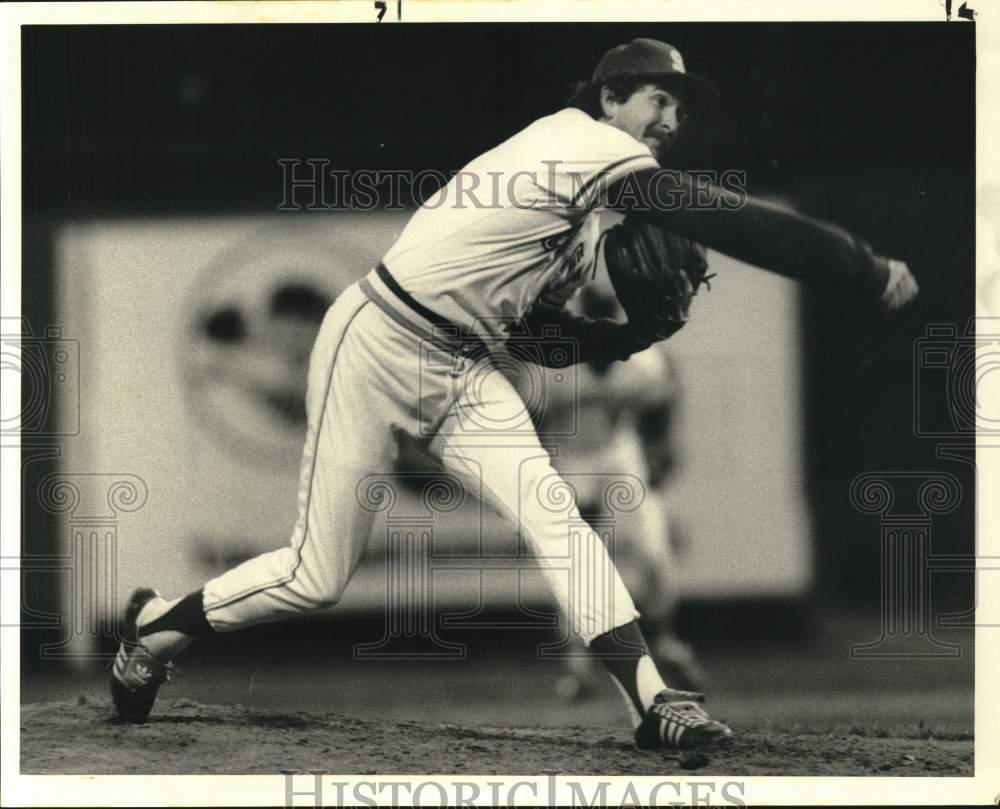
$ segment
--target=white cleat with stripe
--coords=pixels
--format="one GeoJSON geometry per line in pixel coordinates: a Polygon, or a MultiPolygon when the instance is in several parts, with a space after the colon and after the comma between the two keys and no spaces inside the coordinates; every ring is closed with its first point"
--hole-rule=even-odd
{"type": "Polygon", "coordinates": [[[668,689],[658,694],[635,732],[635,742],[639,749],[691,750],[715,743],[732,736],[732,731],[728,726],[711,719],[700,704],[706,699],[701,693],[668,689]]]}

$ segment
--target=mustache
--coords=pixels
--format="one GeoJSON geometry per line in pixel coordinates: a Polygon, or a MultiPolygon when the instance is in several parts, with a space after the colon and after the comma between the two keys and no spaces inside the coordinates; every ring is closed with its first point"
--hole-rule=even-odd
{"type": "Polygon", "coordinates": [[[666,152],[673,146],[676,141],[678,136],[675,131],[667,130],[657,126],[651,126],[646,131],[646,136],[655,140],[657,145],[656,149],[661,155],[666,152]]]}
{"type": "Polygon", "coordinates": [[[646,132],[647,136],[652,137],[660,141],[666,141],[673,142],[677,137],[676,131],[667,129],[656,125],[654,125],[647,128],[646,132]]]}

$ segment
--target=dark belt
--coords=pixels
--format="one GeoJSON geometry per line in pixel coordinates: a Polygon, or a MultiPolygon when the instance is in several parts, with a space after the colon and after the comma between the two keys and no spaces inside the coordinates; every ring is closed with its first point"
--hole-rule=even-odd
{"type": "Polygon", "coordinates": [[[421,317],[434,325],[435,335],[455,345],[453,349],[464,355],[486,356],[490,353],[485,343],[474,334],[443,317],[417,301],[401,287],[381,261],[375,269],[378,276],[390,291],[403,303],[421,317]]]}

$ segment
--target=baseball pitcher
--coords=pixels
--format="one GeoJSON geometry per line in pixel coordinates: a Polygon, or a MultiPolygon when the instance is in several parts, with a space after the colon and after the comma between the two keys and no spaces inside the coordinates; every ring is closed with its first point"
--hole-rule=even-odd
{"type": "Polygon", "coordinates": [[[494,356],[509,341],[522,348],[535,335],[539,346],[525,355],[542,365],[622,361],[682,328],[707,268],[700,244],[776,273],[817,283],[847,283],[894,310],[917,295],[917,285],[905,263],[876,255],[868,245],[836,226],[660,168],[686,120],[718,101],[713,84],[686,71],[679,51],[664,42],[641,38],[610,49],[564,109],[536,121],[473,161],[419,208],[377,267],[338,297],[324,318],[311,355],[307,391],[308,429],[299,476],[298,516],[288,545],[245,562],[184,597],[168,601],[146,586],[134,591],[126,610],[125,634],[109,680],[118,716],[127,721],[144,723],[177,655],[194,640],[330,607],[342,597],[368,539],[374,515],[358,498],[359,482],[391,468],[399,430],[423,442],[442,464],[518,525],[576,634],[606,666],[631,712],[639,748],[690,749],[731,736],[731,729],[707,716],[702,694],[671,689],[658,673],[637,622],[639,613],[596,532],[581,531],[577,508],[554,508],[546,498],[558,476],[532,428],[507,429],[525,406],[494,356]],[[563,304],[593,275],[600,236],[596,209],[602,205],[624,213],[626,221],[607,236],[606,262],[627,322],[572,316],[563,304]]]}

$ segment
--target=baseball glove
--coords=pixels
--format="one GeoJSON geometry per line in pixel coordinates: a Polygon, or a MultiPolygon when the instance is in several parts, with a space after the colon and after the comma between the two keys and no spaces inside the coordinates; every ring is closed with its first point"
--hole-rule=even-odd
{"type": "Polygon", "coordinates": [[[647,345],[665,339],[680,329],[688,320],[691,301],[700,286],[711,277],[706,275],[708,267],[704,248],[696,243],[636,216],[630,215],[621,223],[610,228],[606,233],[605,258],[609,276],[617,296],[637,337],[647,345]]]}

